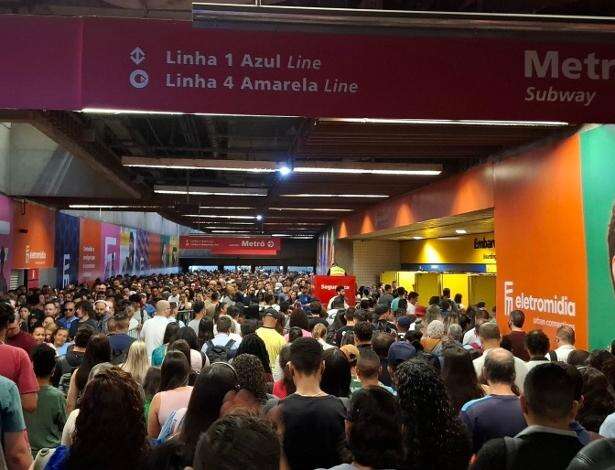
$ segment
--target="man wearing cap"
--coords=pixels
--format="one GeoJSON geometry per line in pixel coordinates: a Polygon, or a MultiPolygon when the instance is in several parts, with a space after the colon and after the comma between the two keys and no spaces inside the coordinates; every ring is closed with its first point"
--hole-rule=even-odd
{"type": "Polygon", "coordinates": [[[279,312],[272,308],[268,308],[264,310],[262,320],[264,325],[256,330],[256,334],[264,341],[269,357],[269,359],[272,371],[277,363],[280,351],[286,343],[284,338],[276,329],[277,324],[281,320],[279,312]]]}
{"type": "Polygon", "coordinates": [[[397,318],[397,336],[399,341],[403,341],[407,332],[408,332],[411,326],[415,322],[416,318],[413,316],[408,316],[404,315],[397,318]]]}
{"type": "Polygon", "coordinates": [[[391,377],[394,388],[397,386],[397,380],[396,371],[399,365],[400,365],[407,360],[416,356],[418,351],[409,343],[405,341],[396,341],[390,346],[387,361],[388,370],[391,377]]]}

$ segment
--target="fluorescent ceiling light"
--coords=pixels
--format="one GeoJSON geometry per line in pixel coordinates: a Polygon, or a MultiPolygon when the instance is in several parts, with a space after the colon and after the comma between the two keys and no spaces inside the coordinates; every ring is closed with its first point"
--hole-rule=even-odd
{"type": "Polygon", "coordinates": [[[254,208],[252,207],[248,207],[228,206],[199,206],[200,209],[205,209],[205,210],[209,209],[218,210],[250,210],[254,208]]]}
{"type": "Polygon", "coordinates": [[[286,237],[296,239],[312,239],[315,237],[312,235],[299,235],[285,234],[281,233],[279,234],[273,234],[270,236],[275,237],[286,237]]]}
{"type": "Polygon", "coordinates": [[[162,158],[130,156],[122,156],[122,166],[137,168],[151,168],[185,170],[206,170],[257,173],[271,173],[278,172],[281,176],[286,176],[293,172],[297,173],[322,174],[363,174],[390,175],[405,176],[409,175],[420,176],[436,176],[442,173],[442,164],[392,163],[332,162],[303,162],[292,168],[286,164],[272,161],[236,160],[229,159],[225,160],[178,158],[172,158],[166,157],[162,158]]]}
{"type": "Polygon", "coordinates": [[[256,216],[242,215],[227,215],[207,214],[184,214],[184,217],[199,218],[225,219],[246,219],[244,220],[256,219],[256,216]]]}
{"type": "Polygon", "coordinates": [[[246,234],[250,233],[249,231],[241,230],[211,230],[211,233],[228,234],[236,234],[234,233],[241,234],[246,234]]]}
{"type": "Polygon", "coordinates": [[[269,210],[276,211],[303,211],[310,212],[314,211],[323,212],[353,212],[355,209],[343,208],[311,208],[299,207],[301,208],[293,207],[270,207],[269,210]]]}
{"type": "Polygon", "coordinates": [[[226,220],[224,221],[214,221],[209,220],[205,221],[194,221],[193,223],[199,224],[220,225],[253,225],[256,223],[254,222],[238,222],[226,220]]]}
{"type": "Polygon", "coordinates": [[[424,239],[424,237],[418,236],[413,236],[412,238],[415,240],[420,240],[424,239]]]}
{"type": "Polygon", "coordinates": [[[263,220],[263,216],[259,214],[256,216],[256,220],[258,221],[262,221],[263,220]]]}
{"type": "Polygon", "coordinates": [[[436,176],[441,174],[443,170],[427,170],[397,169],[380,169],[374,168],[370,169],[364,168],[333,168],[301,167],[297,167],[293,170],[297,173],[306,173],[321,174],[325,173],[330,174],[336,174],[379,175],[394,175],[405,176],[409,175],[418,176],[436,176]]]}
{"type": "Polygon", "coordinates": [[[98,205],[92,204],[94,205],[84,204],[70,204],[69,207],[71,209],[155,209],[161,207],[156,205],[98,205]]]}
{"type": "Polygon", "coordinates": [[[84,108],[79,111],[85,113],[98,114],[127,115],[131,114],[152,115],[184,115],[184,114],[200,116],[221,117],[251,117],[284,118],[296,118],[301,116],[281,115],[271,115],[249,114],[232,114],[210,113],[189,113],[169,111],[138,110],[103,108],[84,108]]]}
{"type": "Polygon", "coordinates": [[[297,194],[281,194],[280,196],[284,197],[307,198],[388,198],[390,195],[378,194],[330,194],[308,193],[301,193],[297,194]]]}
{"type": "Polygon", "coordinates": [[[463,229],[456,229],[455,232],[457,234],[466,234],[468,233],[467,230],[463,229]]]}
{"type": "Polygon", "coordinates": [[[222,196],[246,196],[267,197],[267,189],[260,188],[222,187],[202,187],[196,186],[188,188],[181,186],[162,186],[156,185],[154,188],[154,192],[160,194],[199,195],[222,196]]]}
{"type": "Polygon", "coordinates": [[[286,226],[290,225],[297,226],[320,226],[324,224],[323,222],[265,222],[264,225],[277,225],[277,226],[281,225],[286,226]]]}
{"type": "Polygon", "coordinates": [[[562,121],[517,121],[495,120],[458,120],[436,119],[385,119],[363,118],[342,118],[340,119],[320,119],[320,121],[332,121],[353,123],[374,124],[398,124],[421,125],[452,125],[475,126],[498,126],[527,127],[539,126],[552,127],[566,126],[570,123],[562,121]]]}

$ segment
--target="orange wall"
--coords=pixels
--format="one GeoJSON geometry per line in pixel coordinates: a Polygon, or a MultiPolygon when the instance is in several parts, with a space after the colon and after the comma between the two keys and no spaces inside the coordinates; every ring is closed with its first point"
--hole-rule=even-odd
{"type": "Polygon", "coordinates": [[[55,211],[32,203],[25,203],[15,202],[13,205],[14,223],[13,259],[12,257],[13,269],[28,269],[49,268],[54,267],[55,211]],[[28,230],[23,234],[21,230],[28,230]]]}
{"type": "Polygon", "coordinates": [[[580,137],[576,135],[550,148],[546,148],[503,160],[495,165],[495,204],[494,215],[498,262],[497,299],[498,319],[503,332],[507,331],[505,311],[505,282],[512,282],[512,294],[508,295],[515,309],[520,307],[526,314],[525,331],[541,327],[553,340],[555,329],[562,323],[573,324],[577,337],[577,346],[585,349],[587,345],[587,267],[583,218],[580,160],[580,137]],[[527,296],[561,300],[564,296],[576,303],[575,315],[538,312],[538,305],[530,306],[531,300],[524,304],[519,298],[523,292],[527,296]]]}
{"type": "Polygon", "coordinates": [[[413,192],[381,203],[365,211],[348,216],[338,221],[336,225],[337,238],[343,238],[367,234],[380,230],[406,226],[417,222],[492,208],[494,203],[493,189],[494,185],[493,164],[485,164],[453,177],[444,179],[413,192]]]}

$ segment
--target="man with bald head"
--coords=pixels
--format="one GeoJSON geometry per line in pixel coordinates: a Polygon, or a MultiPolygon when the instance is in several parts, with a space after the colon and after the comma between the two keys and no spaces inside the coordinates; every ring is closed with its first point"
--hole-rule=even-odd
{"type": "Polygon", "coordinates": [[[477,453],[483,445],[490,439],[507,436],[514,437],[527,426],[523,414],[519,398],[512,390],[515,379],[515,358],[511,352],[502,348],[492,348],[487,352],[484,360],[483,375],[487,383],[489,394],[482,398],[470,401],[463,406],[461,412],[461,418],[472,437],[473,445],[473,452],[477,453]]]}
{"type": "Polygon", "coordinates": [[[159,300],[156,304],[156,312],[154,317],[145,321],[145,322],[141,330],[140,337],[145,342],[149,360],[151,361],[152,351],[163,344],[164,334],[167,326],[170,321],[169,316],[171,312],[171,307],[169,302],[165,300],[159,300]]]}

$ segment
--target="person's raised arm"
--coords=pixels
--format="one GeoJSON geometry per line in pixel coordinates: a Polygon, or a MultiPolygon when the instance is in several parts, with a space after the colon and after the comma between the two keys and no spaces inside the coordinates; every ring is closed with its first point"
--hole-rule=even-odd
{"type": "Polygon", "coordinates": [[[76,408],[77,403],[78,393],[76,381],[76,377],[78,369],[73,372],[70,381],[69,388],[67,396],[67,400],[66,413],[69,414],[76,408]]]}

